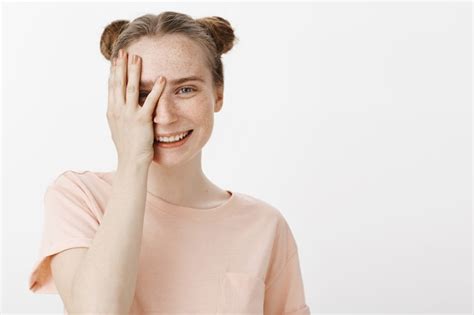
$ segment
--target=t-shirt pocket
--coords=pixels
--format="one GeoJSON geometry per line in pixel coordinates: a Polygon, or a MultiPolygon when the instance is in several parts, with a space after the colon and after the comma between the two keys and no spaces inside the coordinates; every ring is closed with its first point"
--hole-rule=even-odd
{"type": "Polygon", "coordinates": [[[231,313],[248,314],[263,314],[265,286],[264,281],[255,275],[247,273],[235,272],[224,272],[221,277],[220,296],[218,306],[218,313],[225,314],[231,313]]]}

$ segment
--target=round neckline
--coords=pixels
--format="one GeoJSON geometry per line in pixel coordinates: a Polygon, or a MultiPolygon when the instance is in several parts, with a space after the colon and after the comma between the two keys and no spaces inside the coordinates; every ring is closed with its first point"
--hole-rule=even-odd
{"type": "Polygon", "coordinates": [[[171,215],[175,216],[199,219],[206,218],[213,218],[220,217],[228,215],[231,209],[235,199],[236,193],[232,191],[225,190],[228,194],[232,195],[222,203],[214,207],[210,208],[197,208],[185,206],[177,205],[169,202],[147,191],[147,202],[156,207],[157,210],[164,212],[171,215]]]}
{"type": "MultiPolygon", "coordinates": [[[[235,207],[232,205],[236,202],[237,194],[235,191],[224,189],[231,196],[220,204],[211,208],[197,208],[173,204],[151,193],[147,188],[146,203],[152,206],[152,208],[173,216],[178,217],[197,219],[206,219],[210,218],[212,219],[224,217],[229,215],[235,207]]],[[[112,182],[115,172],[102,172],[102,175],[108,177],[110,186],[114,182],[112,182]]]]}

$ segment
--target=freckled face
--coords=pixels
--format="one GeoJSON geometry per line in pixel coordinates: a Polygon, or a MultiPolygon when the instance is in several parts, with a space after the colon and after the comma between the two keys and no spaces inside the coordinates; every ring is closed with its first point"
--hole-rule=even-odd
{"type": "Polygon", "coordinates": [[[142,38],[130,45],[127,49],[129,56],[133,54],[139,55],[142,59],[141,82],[151,81],[150,85],[141,86],[139,104],[143,104],[152,87],[152,83],[161,75],[165,77],[166,83],[163,91],[158,101],[153,116],[153,127],[155,135],[174,133],[193,129],[192,133],[183,145],[173,148],[161,148],[154,144],[155,153],[153,161],[163,166],[174,166],[190,159],[200,152],[211,136],[214,120],[214,112],[219,112],[222,102],[213,86],[211,73],[205,62],[204,52],[196,43],[182,35],[172,34],[157,38],[142,38]],[[191,76],[201,77],[204,82],[198,81],[188,81],[173,85],[171,81],[191,76]]]}

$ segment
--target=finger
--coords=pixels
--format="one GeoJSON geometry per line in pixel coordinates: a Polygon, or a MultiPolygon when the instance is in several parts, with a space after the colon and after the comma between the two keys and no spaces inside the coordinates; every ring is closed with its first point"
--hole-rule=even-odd
{"type": "Polygon", "coordinates": [[[108,104],[106,114],[107,121],[110,129],[112,132],[115,128],[115,115],[117,112],[117,107],[118,107],[115,102],[114,93],[114,84],[115,62],[115,58],[114,57],[111,61],[110,68],[110,72],[108,82],[108,104]]]}
{"type": "Polygon", "coordinates": [[[161,95],[165,85],[166,85],[165,79],[163,77],[159,77],[155,82],[153,86],[151,91],[146,98],[146,99],[142,108],[147,116],[151,117],[152,114],[161,95]],[[162,78],[162,81],[160,81],[160,78],[162,78]]]}
{"type": "Polygon", "coordinates": [[[137,55],[133,55],[128,58],[128,77],[126,93],[126,100],[127,106],[130,106],[132,108],[138,108],[139,89],[139,85],[141,70],[141,66],[140,57],[137,55]]]}
{"type": "Polygon", "coordinates": [[[121,48],[122,54],[117,58],[117,62],[115,66],[114,80],[115,88],[114,92],[115,102],[122,105],[125,105],[125,94],[127,74],[126,71],[127,65],[126,61],[127,61],[126,51],[121,48]]]}
{"type": "Polygon", "coordinates": [[[114,72],[115,68],[114,63],[114,59],[112,59],[110,63],[109,75],[108,82],[108,105],[107,110],[110,111],[112,110],[115,102],[114,93],[114,72]]]}

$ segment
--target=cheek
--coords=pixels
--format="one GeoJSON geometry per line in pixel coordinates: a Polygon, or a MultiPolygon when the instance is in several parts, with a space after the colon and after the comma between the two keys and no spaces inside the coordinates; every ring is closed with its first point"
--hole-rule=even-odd
{"type": "Polygon", "coordinates": [[[188,108],[190,108],[187,112],[188,117],[192,117],[192,120],[196,123],[202,128],[207,128],[211,127],[212,128],[214,116],[214,112],[213,105],[209,98],[204,97],[196,100],[193,105],[188,108]]]}
{"type": "Polygon", "coordinates": [[[197,110],[193,112],[194,121],[205,134],[210,134],[214,125],[214,109],[209,99],[204,99],[199,105],[197,110]]]}
{"type": "Polygon", "coordinates": [[[199,127],[203,129],[204,130],[209,130],[208,132],[212,131],[214,119],[214,115],[213,111],[206,108],[206,110],[200,111],[198,115],[199,127]]]}

